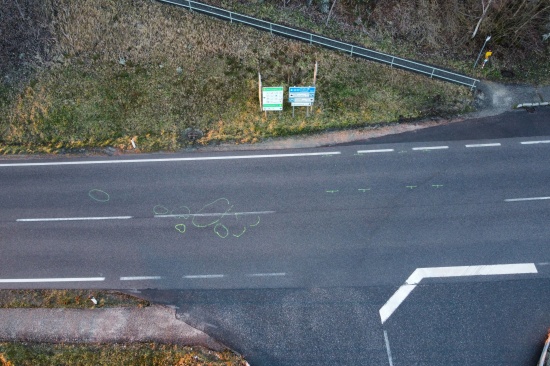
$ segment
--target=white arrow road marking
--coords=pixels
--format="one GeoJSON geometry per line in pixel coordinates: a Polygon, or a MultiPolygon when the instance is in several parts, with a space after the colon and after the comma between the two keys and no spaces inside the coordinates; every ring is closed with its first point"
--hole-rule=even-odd
{"type": "Polygon", "coordinates": [[[511,264],[476,266],[437,267],[427,268],[417,268],[409,277],[405,282],[390,298],[379,310],[382,324],[386,321],[421,281],[425,278],[455,277],[468,276],[495,275],[523,274],[538,273],[534,263],[526,263],[522,264],[511,264]]]}

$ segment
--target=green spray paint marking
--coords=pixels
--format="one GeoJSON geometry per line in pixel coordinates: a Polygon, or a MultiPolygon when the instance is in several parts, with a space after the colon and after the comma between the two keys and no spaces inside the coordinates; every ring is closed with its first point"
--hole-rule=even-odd
{"type": "Polygon", "coordinates": [[[243,227],[243,231],[239,234],[238,235],[234,234],[233,235],[233,236],[238,238],[239,237],[243,235],[246,231],[246,227],[243,227]]]}
{"type": "Polygon", "coordinates": [[[154,214],[157,215],[163,215],[168,214],[169,210],[169,209],[164,206],[160,205],[156,205],[153,209],[154,214]]]}
{"type": "Polygon", "coordinates": [[[443,185],[437,184],[433,185],[432,183],[432,187],[438,188],[443,187],[443,185]]]}
{"type": "MultiPolygon", "coordinates": [[[[212,227],[215,234],[221,238],[226,238],[231,234],[235,237],[239,238],[247,231],[248,227],[254,227],[260,224],[260,216],[257,216],[255,221],[252,216],[249,220],[241,213],[232,213],[233,205],[225,198],[220,198],[204,206],[196,213],[192,214],[189,206],[180,206],[172,210],[163,205],[156,205],[153,209],[154,214],[161,216],[165,215],[179,219],[187,220],[192,216],[191,221],[194,227],[201,228],[212,227]],[[235,222],[229,225],[228,221],[230,216],[234,216],[235,222]],[[251,221],[253,223],[246,224],[251,221]]],[[[186,224],[180,223],[174,226],[179,233],[185,233],[187,228],[186,224]]]]}
{"type": "Polygon", "coordinates": [[[370,188],[366,189],[358,189],[358,190],[363,192],[370,191],[370,188]]]}
{"type": "Polygon", "coordinates": [[[214,226],[214,232],[221,238],[225,238],[229,235],[229,231],[225,225],[218,223],[214,226]],[[224,235],[222,234],[223,232],[224,234],[224,235]]]}
{"type": "Polygon", "coordinates": [[[100,202],[106,202],[110,200],[110,198],[109,194],[101,190],[97,189],[93,189],[89,191],[88,195],[94,200],[100,202]]]}
{"type": "Polygon", "coordinates": [[[184,224],[177,224],[176,226],[175,224],[175,228],[178,232],[182,233],[185,233],[186,229],[186,225],[184,224]]]}
{"type": "Polygon", "coordinates": [[[334,193],[339,192],[339,190],[326,190],[327,193],[334,193]]]}
{"type": "Polygon", "coordinates": [[[186,206],[180,206],[179,208],[172,210],[171,214],[173,215],[177,215],[178,218],[188,219],[191,213],[189,208],[186,206]]]}
{"type": "Polygon", "coordinates": [[[412,189],[416,188],[418,186],[406,186],[407,188],[412,189]]]}

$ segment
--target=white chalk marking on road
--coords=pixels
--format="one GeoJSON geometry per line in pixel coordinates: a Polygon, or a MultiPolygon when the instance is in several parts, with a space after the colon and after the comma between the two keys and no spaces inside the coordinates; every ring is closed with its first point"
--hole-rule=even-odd
{"type": "Polygon", "coordinates": [[[432,150],[443,149],[447,149],[450,147],[446,146],[432,146],[430,147],[415,147],[411,149],[414,150],[432,150]]]}
{"type": "Polygon", "coordinates": [[[219,156],[205,157],[172,158],[146,159],[107,160],[77,161],[53,162],[29,163],[16,163],[0,164],[0,167],[13,167],[36,166],[49,166],[72,165],[112,164],[135,163],[175,162],[188,161],[228,160],[249,159],[274,158],[301,157],[317,156],[338,155],[342,153],[338,151],[336,152],[302,153],[280,154],[250,155],[219,156]]]}
{"type": "Polygon", "coordinates": [[[255,215],[272,214],[276,212],[277,211],[260,211],[258,212],[241,212],[219,213],[215,213],[193,214],[188,214],[184,213],[178,214],[154,215],[155,218],[178,218],[190,216],[199,217],[211,217],[220,216],[243,215],[255,215]]]}
{"type": "Polygon", "coordinates": [[[286,276],[286,273],[282,272],[284,273],[260,273],[248,274],[245,276],[252,277],[261,277],[282,276],[286,276]]]}
{"type": "Polygon", "coordinates": [[[363,153],[371,153],[388,152],[392,152],[395,150],[393,149],[375,149],[371,150],[359,150],[356,152],[360,154],[363,153]]]}
{"type": "Polygon", "coordinates": [[[520,143],[526,145],[531,144],[537,144],[546,143],[550,143],[550,140],[542,140],[538,141],[525,141],[520,143]]]}
{"type": "Polygon", "coordinates": [[[499,143],[486,143],[484,144],[470,144],[464,145],[468,148],[483,147],[497,147],[502,145],[499,143]]]}
{"type": "Polygon", "coordinates": [[[189,275],[183,276],[183,278],[190,279],[205,279],[218,278],[222,278],[225,276],[222,274],[214,274],[210,275],[189,275]]]}
{"type": "Polygon", "coordinates": [[[389,343],[389,339],[386,330],[384,330],[384,338],[387,351],[387,352],[389,363],[390,366],[393,366],[393,361],[390,347],[389,343]]]}
{"type": "Polygon", "coordinates": [[[523,264],[513,264],[470,266],[442,267],[422,268],[417,268],[409,277],[405,282],[379,310],[382,324],[386,321],[421,281],[425,278],[456,277],[469,276],[494,275],[527,274],[538,272],[534,263],[525,263],[523,264]]]}
{"type": "Polygon", "coordinates": [[[0,283],[35,283],[58,282],[91,282],[104,281],[106,277],[87,277],[83,278],[45,278],[23,279],[0,279],[0,283]]]}
{"type": "Polygon", "coordinates": [[[120,280],[123,281],[127,281],[144,280],[160,280],[163,278],[160,276],[134,276],[132,277],[120,277],[120,280]]]}
{"type": "Polygon", "coordinates": [[[83,217],[61,218],[34,218],[18,219],[15,221],[20,222],[37,222],[58,221],[72,221],[95,220],[112,220],[125,219],[129,219],[134,218],[131,216],[117,216],[113,217],[83,217]]]}
{"type": "Polygon", "coordinates": [[[529,198],[519,198],[509,199],[505,199],[505,202],[514,202],[525,201],[542,200],[549,200],[550,198],[550,197],[531,197],[529,198]]]}

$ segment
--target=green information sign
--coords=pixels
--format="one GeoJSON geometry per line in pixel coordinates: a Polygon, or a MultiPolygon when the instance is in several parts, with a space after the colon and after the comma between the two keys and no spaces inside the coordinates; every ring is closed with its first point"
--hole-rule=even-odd
{"type": "Polygon", "coordinates": [[[262,87],[262,111],[282,111],[283,107],[283,87],[262,87]]]}

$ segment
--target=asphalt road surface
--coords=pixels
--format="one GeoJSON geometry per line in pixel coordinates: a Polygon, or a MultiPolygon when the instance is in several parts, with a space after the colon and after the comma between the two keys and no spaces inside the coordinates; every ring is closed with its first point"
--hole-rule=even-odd
{"type": "Polygon", "coordinates": [[[320,149],[261,152],[178,154],[131,157],[0,161],[0,248],[1,252],[0,283],[1,288],[111,288],[137,291],[157,301],[177,306],[181,318],[244,354],[253,365],[534,365],[550,322],[550,255],[547,250],[550,227],[550,135],[539,132],[525,137],[500,136],[486,139],[420,139],[414,142],[390,141],[320,149]]]}

